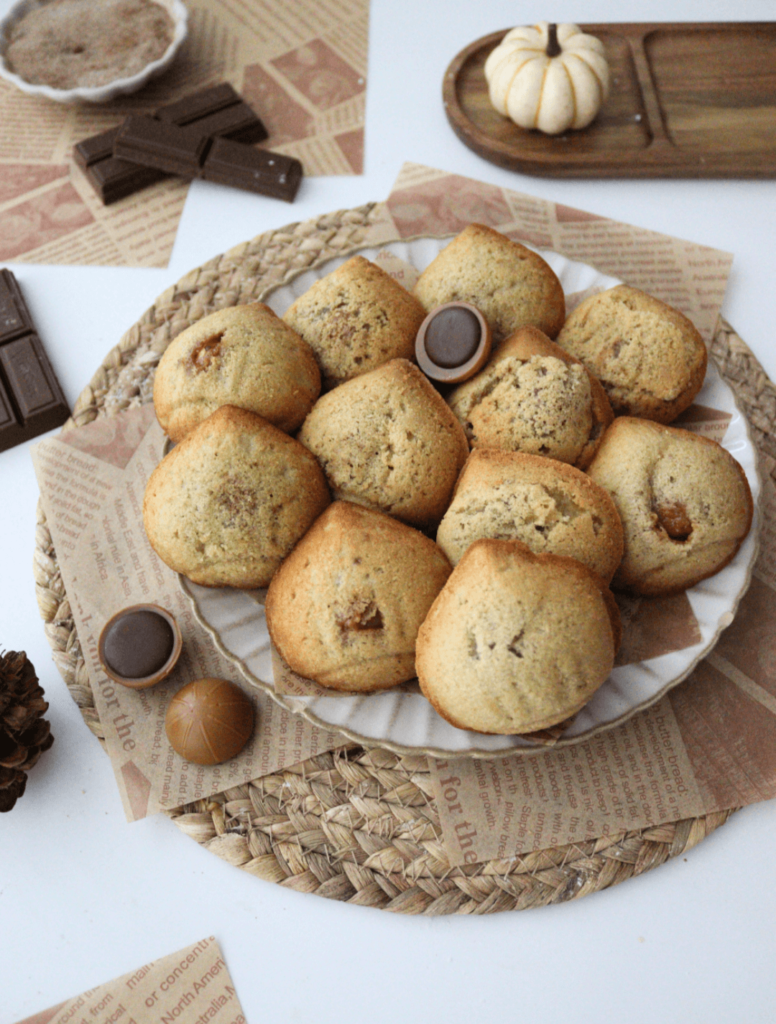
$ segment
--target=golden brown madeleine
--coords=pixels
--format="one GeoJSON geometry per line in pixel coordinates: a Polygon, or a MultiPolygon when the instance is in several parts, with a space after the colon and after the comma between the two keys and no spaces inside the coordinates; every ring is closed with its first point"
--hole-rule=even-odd
{"type": "Polygon", "coordinates": [[[163,459],[151,475],[146,488],[143,509],[145,532],[158,555],[169,567],[202,586],[266,587],[283,558],[331,501],[323,474],[314,457],[304,446],[252,412],[224,405],[195,429],[163,459]]]}
{"type": "Polygon", "coordinates": [[[422,273],[413,291],[427,311],[450,301],[467,301],[480,309],[490,324],[497,344],[523,326],[533,325],[554,339],[565,320],[565,299],[559,279],[546,261],[531,250],[484,225],[475,223],[468,226],[444,248],[422,273]]]}
{"type": "Polygon", "coordinates": [[[583,468],[589,463],[613,414],[603,388],[578,360],[566,352],[535,327],[524,327],[506,339],[481,372],[456,388],[447,397],[448,404],[463,425],[472,448],[495,448],[543,456],[583,468]]]}
{"type": "Polygon", "coordinates": [[[438,392],[419,369],[407,360],[394,360],[377,369],[353,379],[318,399],[297,437],[317,456],[335,497],[381,510],[418,527],[437,523],[446,510],[457,476],[468,455],[468,445],[462,428],[438,392]]]}
{"type": "Polygon", "coordinates": [[[157,418],[170,438],[177,442],[222,405],[232,405],[252,411],[287,433],[297,431],[320,392],[320,375],[312,349],[266,305],[258,302],[219,310],[193,323],[172,341],[160,360],[154,379],[154,402],[157,418]]]}
{"type": "Polygon", "coordinates": [[[548,553],[576,558],[609,583],[623,556],[623,530],[618,513],[609,494],[581,471],[558,461],[528,454],[479,448],[472,451],[457,483],[452,502],[440,524],[436,540],[455,566],[467,548],[476,540],[485,538],[523,541],[535,554],[548,553]]]}
{"type": "Polygon", "coordinates": [[[327,687],[352,692],[365,692],[390,687],[413,678],[417,630],[452,569],[440,548],[421,533],[388,516],[348,502],[335,502],[322,514],[284,562],[270,584],[265,607],[269,632],[275,646],[292,670],[327,687]]]}
{"type": "Polygon", "coordinates": [[[619,512],[625,534],[625,553],[611,586],[644,595],[666,595],[683,590],[718,572],[734,557],[752,525],[753,505],[750,488],[740,464],[720,445],[704,436],[639,418],[618,417],[605,434],[600,449],[587,471],[591,479],[609,492],[619,512]]]}
{"type": "Polygon", "coordinates": [[[547,728],[576,714],[604,682],[611,671],[620,638],[619,614],[614,599],[598,575],[573,559],[549,554],[535,555],[520,541],[485,540],[478,540],[469,547],[432,606],[418,634],[416,665],[421,690],[437,711],[454,726],[484,733],[521,734],[547,728]]]}
{"type": "Polygon", "coordinates": [[[338,268],[315,283],[294,302],[282,318],[302,336],[312,349],[321,369],[325,391],[396,358],[414,359],[415,337],[427,312],[418,300],[379,266],[360,256],[354,256],[338,268]]]}
{"type": "Polygon", "coordinates": [[[595,295],[582,302],[568,317],[557,339],[559,345],[582,361],[602,383],[616,415],[628,415],[669,423],[688,407],[702,387],[707,367],[707,352],[702,337],[690,320],[671,306],[635,288],[621,285],[595,295]]]}

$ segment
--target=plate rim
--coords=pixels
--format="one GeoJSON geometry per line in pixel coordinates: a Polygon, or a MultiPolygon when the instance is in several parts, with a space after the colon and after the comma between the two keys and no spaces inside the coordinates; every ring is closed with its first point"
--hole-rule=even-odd
{"type": "MultiPolygon", "coordinates": [[[[364,747],[376,746],[401,756],[420,754],[446,760],[463,758],[486,759],[517,755],[531,756],[584,743],[626,722],[640,712],[656,704],[669,692],[685,680],[712,651],[724,631],[734,620],[741,601],[749,589],[760,546],[762,476],[759,454],[752,435],[751,426],[734,390],[724,378],[710,351],[708,360],[713,363],[720,382],[729,392],[734,407],[742,421],[746,440],[753,454],[753,472],[757,483],[751,528],[742,545],[752,541],[752,553],[745,568],[744,579],[728,613],[722,616],[713,635],[703,649],[679,675],[666,683],[657,693],[638,705],[625,711],[616,718],[596,726],[578,736],[560,737],[556,741],[526,746],[512,746],[490,749],[474,746],[459,751],[432,746],[407,745],[394,740],[367,736],[346,725],[335,725],[321,718],[304,703],[306,696],[278,693],[272,684],[255,676],[243,661],[226,648],[217,631],[203,616],[186,577],[178,573],[179,585],[197,621],[206,631],[222,655],[237,668],[248,684],[259,689],[285,710],[300,715],[313,725],[327,732],[335,732],[364,747]]],[[[397,239],[388,239],[370,244],[361,243],[333,257],[291,271],[280,280],[269,285],[258,294],[257,301],[265,302],[270,295],[302,276],[330,263],[340,263],[352,254],[368,250],[383,250],[397,243],[404,244],[422,240],[441,240],[454,237],[459,232],[452,231],[439,234],[421,233],[397,239]]],[[[592,263],[575,259],[557,250],[538,247],[528,242],[522,242],[538,254],[550,253],[574,264],[580,264],[609,279],[621,280],[602,271],[592,263]]],[[[383,696],[389,696],[397,691],[384,691],[383,696]]],[[[363,698],[375,694],[354,694],[363,698]]],[[[463,730],[476,736],[472,730],[463,730]]]]}

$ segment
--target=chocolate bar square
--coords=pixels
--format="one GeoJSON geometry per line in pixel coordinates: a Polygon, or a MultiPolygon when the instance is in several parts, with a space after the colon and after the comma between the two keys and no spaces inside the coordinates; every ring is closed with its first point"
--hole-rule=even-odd
{"type": "Polygon", "coordinates": [[[31,317],[14,276],[5,268],[0,273],[0,452],[63,424],[69,417],[70,413],[60,386],[38,336],[35,332],[31,317]]]}

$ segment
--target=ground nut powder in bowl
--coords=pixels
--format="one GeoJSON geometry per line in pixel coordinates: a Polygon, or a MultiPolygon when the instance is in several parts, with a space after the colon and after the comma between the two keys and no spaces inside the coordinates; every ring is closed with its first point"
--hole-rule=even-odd
{"type": "Polygon", "coordinates": [[[61,101],[84,100],[103,102],[118,94],[133,91],[167,66],[186,34],[186,10],[179,0],[35,0],[27,0],[15,7],[2,26],[2,73],[21,89],[61,101]]]}

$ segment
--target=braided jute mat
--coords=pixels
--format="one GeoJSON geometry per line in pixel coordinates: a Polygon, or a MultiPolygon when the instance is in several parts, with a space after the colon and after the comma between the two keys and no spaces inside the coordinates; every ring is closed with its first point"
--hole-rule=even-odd
{"type": "MultiPolygon", "coordinates": [[[[513,858],[454,868],[448,861],[425,755],[399,756],[380,748],[348,744],[306,762],[166,813],[185,834],[227,861],[260,878],[289,888],[351,903],[409,914],[480,914],[537,907],[582,897],[648,871],[689,850],[727,820],[730,810],[596,840],[552,848],[513,858]]],[[[66,429],[151,401],[152,371],[169,342],[190,323],[218,308],[262,299],[268,289],[306,269],[369,244],[367,229],[379,219],[380,205],[370,204],[267,232],[190,272],[161,296],[108,355],[78,400],[66,429]]],[[[38,603],[55,662],[91,731],[103,742],[104,737],[45,516],[39,506],[34,567],[38,603]]],[[[711,351],[749,418],[757,446],[776,458],[776,444],[768,429],[776,420],[776,389],[733,328],[720,320],[711,351]]]]}

